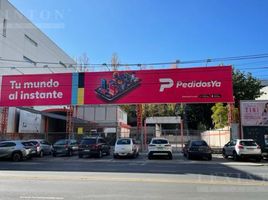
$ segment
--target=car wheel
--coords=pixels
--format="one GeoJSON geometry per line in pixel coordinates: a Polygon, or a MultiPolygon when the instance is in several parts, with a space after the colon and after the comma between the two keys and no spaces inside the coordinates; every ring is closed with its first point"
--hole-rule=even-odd
{"type": "Polygon", "coordinates": [[[113,155],[113,156],[114,159],[118,159],[118,156],[117,155],[113,155]]]}
{"type": "Polygon", "coordinates": [[[71,150],[68,151],[68,156],[72,156],[73,155],[73,151],[71,150]]]}
{"type": "Polygon", "coordinates": [[[187,159],[190,160],[192,159],[192,155],[191,157],[190,153],[187,153],[187,159]]]}
{"type": "Polygon", "coordinates": [[[79,159],[80,158],[83,158],[83,154],[78,154],[79,159]]]}
{"type": "Polygon", "coordinates": [[[225,150],[222,151],[222,155],[226,160],[228,157],[226,154],[225,150]]]}
{"type": "Polygon", "coordinates": [[[54,151],[52,154],[53,157],[56,157],[57,155],[54,151]]]}
{"type": "Polygon", "coordinates": [[[101,149],[98,153],[98,158],[102,158],[102,154],[103,156],[101,149]]]}
{"type": "Polygon", "coordinates": [[[16,152],[12,154],[12,160],[16,162],[23,160],[22,159],[22,154],[18,152],[16,152]]]}
{"type": "Polygon", "coordinates": [[[150,160],[154,157],[153,156],[150,152],[148,155],[148,159],[150,160]]]}
{"type": "Polygon", "coordinates": [[[169,160],[172,160],[173,158],[172,154],[170,152],[168,156],[169,160]]]}
{"type": "Polygon", "coordinates": [[[109,156],[110,154],[110,150],[108,148],[106,155],[109,156]]]}
{"type": "Polygon", "coordinates": [[[39,154],[39,157],[43,157],[44,156],[44,152],[41,150],[39,154]]]}
{"type": "Polygon", "coordinates": [[[262,158],[263,157],[258,157],[254,160],[257,162],[261,162],[262,158]]]}
{"type": "Polygon", "coordinates": [[[212,155],[208,155],[207,158],[208,161],[211,161],[212,159],[212,155]]]}
{"type": "Polygon", "coordinates": [[[234,161],[238,161],[239,159],[239,157],[235,151],[233,153],[233,159],[234,161]]]}

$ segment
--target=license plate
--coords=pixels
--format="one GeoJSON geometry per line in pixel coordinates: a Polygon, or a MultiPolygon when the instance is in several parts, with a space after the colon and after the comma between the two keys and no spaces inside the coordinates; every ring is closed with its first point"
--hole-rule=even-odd
{"type": "Polygon", "coordinates": [[[86,152],[90,152],[90,150],[83,150],[86,152]]]}

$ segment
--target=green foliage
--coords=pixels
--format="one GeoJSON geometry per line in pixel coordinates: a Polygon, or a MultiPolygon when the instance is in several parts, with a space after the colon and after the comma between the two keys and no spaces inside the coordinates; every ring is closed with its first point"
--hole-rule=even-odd
{"type": "Polygon", "coordinates": [[[235,107],[238,107],[239,105],[239,101],[242,100],[253,100],[259,97],[264,93],[259,90],[264,86],[261,85],[261,81],[256,78],[253,77],[251,73],[248,73],[246,74],[238,70],[233,70],[233,91],[235,99],[235,107]]]}
{"type": "Polygon", "coordinates": [[[216,103],[211,109],[213,112],[212,117],[211,115],[215,128],[222,128],[228,124],[228,110],[227,106],[224,106],[223,103],[216,103]]]}

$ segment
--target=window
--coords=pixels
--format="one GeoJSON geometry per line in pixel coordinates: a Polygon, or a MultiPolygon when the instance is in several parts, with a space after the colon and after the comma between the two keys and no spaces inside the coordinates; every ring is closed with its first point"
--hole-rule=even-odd
{"type": "Polygon", "coordinates": [[[91,139],[85,139],[81,141],[82,146],[83,145],[96,144],[96,139],[92,138],[93,139],[89,138],[91,139]]]}
{"type": "Polygon", "coordinates": [[[25,33],[25,39],[30,42],[30,43],[36,47],[38,46],[38,43],[31,38],[27,35],[25,33]]]}
{"type": "Polygon", "coordinates": [[[0,144],[0,147],[12,147],[16,146],[16,144],[12,142],[4,142],[0,144]]]}
{"type": "Polygon", "coordinates": [[[99,139],[98,143],[100,143],[103,144],[101,143],[105,144],[105,141],[103,139],[99,139]]]}
{"type": "Polygon", "coordinates": [[[122,140],[118,140],[117,144],[120,145],[127,145],[131,144],[131,143],[130,139],[120,139],[122,140]]]}
{"type": "Polygon", "coordinates": [[[35,62],[31,59],[25,56],[23,56],[24,61],[31,63],[35,65],[36,65],[36,62],[35,62]]]}
{"type": "Polygon", "coordinates": [[[192,146],[208,146],[206,142],[204,141],[193,141],[192,144],[192,146]]]}
{"type": "Polygon", "coordinates": [[[152,144],[168,144],[168,141],[166,140],[160,139],[156,139],[152,141],[152,144]]]}
{"type": "Polygon", "coordinates": [[[5,37],[6,37],[7,29],[7,21],[5,18],[3,21],[3,31],[2,35],[5,37]]]}

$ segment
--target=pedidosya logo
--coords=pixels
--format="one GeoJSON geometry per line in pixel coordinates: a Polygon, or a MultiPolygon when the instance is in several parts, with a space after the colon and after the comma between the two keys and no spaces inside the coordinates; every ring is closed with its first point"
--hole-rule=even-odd
{"type": "Polygon", "coordinates": [[[176,84],[176,85],[174,84],[174,80],[170,78],[160,78],[159,80],[160,84],[160,88],[159,90],[160,92],[164,92],[165,89],[171,88],[175,85],[177,89],[178,88],[212,88],[221,87],[221,82],[216,80],[204,81],[195,81],[197,80],[189,81],[184,81],[186,82],[181,81],[177,81],[176,84]]]}

